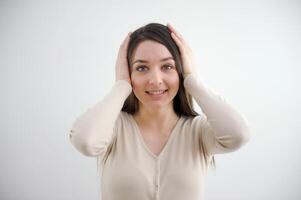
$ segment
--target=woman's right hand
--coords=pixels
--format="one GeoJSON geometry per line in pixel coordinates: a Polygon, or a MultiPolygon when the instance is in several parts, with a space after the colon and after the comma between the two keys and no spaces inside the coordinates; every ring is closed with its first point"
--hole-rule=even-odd
{"type": "Polygon", "coordinates": [[[127,59],[127,50],[130,37],[131,32],[130,31],[120,46],[116,63],[115,68],[115,75],[116,81],[121,80],[125,80],[129,82],[131,85],[131,82],[129,70],[127,59]]]}

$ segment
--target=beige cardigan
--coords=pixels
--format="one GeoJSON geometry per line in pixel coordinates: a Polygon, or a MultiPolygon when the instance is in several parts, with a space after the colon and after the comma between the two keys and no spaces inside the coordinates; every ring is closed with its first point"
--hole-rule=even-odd
{"type": "Polygon", "coordinates": [[[75,120],[70,133],[70,141],[78,151],[87,156],[97,157],[103,161],[101,167],[101,191],[103,200],[149,200],[153,199],[168,200],[203,200],[204,181],[208,167],[206,160],[211,160],[213,155],[235,151],[249,140],[250,134],[248,123],[243,115],[223,98],[215,93],[192,75],[188,75],[184,81],[185,88],[193,97],[201,108],[204,114],[196,117],[181,117],[173,129],[163,149],[158,156],[152,153],[145,144],[134,119],[131,115],[121,111],[124,102],[131,92],[132,88],[128,82],[123,80],[117,81],[109,93],[98,103],[89,109],[75,120]]]}

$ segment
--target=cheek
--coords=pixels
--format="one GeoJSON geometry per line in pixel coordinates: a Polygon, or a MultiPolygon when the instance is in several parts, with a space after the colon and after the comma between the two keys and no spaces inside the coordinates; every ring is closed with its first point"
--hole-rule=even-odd
{"type": "Polygon", "coordinates": [[[171,86],[172,85],[175,90],[178,90],[179,86],[179,78],[177,74],[174,76],[170,76],[169,82],[171,86]]]}
{"type": "Polygon", "coordinates": [[[145,81],[142,77],[138,76],[136,76],[132,74],[131,77],[131,81],[133,88],[134,91],[137,91],[142,90],[145,83],[144,83],[145,81]]]}
{"type": "MultiPolygon", "coordinates": [[[[144,89],[147,85],[148,84],[148,80],[147,77],[142,76],[138,76],[134,74],[131,74],[131,80],[133,88],[133,90],[137,92],[142,91],[144,91],[144,89]]],[[[175,72],[174,74],[170,74],[166,76],[163,78],[165,83],[170,89],[175,90],[177,91],[179,87],[179,78],[177,73],[175,72]]]]}

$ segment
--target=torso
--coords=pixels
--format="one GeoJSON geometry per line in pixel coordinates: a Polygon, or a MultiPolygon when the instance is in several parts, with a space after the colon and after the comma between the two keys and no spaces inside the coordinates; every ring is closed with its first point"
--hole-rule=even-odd
{"type": "Polygon", "coordinates": [[[143,141],[145,145],[148,149],[150,151],[155,155],[158,156],[164,148],[164,147],[167,142],[172,131],[179,119],[179,117],[174,118],[169,124],[162,128],[156,127],[150,127],[144,123],[139,120],[139,117],[135,116],[133,116],[139,128],[139,131],[143,139],[143,141]]]}
{"type": "MultiPolygon", "coordinates": [[[[154,135],[155,130],[151,131],[147,131],[142,129],[140,129],[140,132],[143,138],[145,144],[150,151],[154,154],[158,156],[164,147],[169,137],[169,133],[166,137],[166,135],[155,133],[154,135]]],[[[169,132],[171,132],[170,130],[169,132]]]]}
{"type": "Polygon", "coordinates": [[[172,127],[176,120],[172,120],[173,122],[168,129],[164,130],[156,126],[151,128],[146,125],[143,128],[142,123],[135,123],[134,119],[128,113],[122,113],[117,122],[116,137],[112,144],[107,158],[102,166],[102,191],[103,199],[119,200],[122,199],[151,199],[158,194],[161,199],[185,199],[196,200],[201,198],[203,183],[203,178],[206,170],[199,146],[198,133],[192,128],[196,125],[191,124],[192,119],[181,118],[177,124],[172,127]],[[169,138],[161,137],[166,134],[169,138]],[[175,188],[180,188],[180,190],[175,190],[175,188]]]}

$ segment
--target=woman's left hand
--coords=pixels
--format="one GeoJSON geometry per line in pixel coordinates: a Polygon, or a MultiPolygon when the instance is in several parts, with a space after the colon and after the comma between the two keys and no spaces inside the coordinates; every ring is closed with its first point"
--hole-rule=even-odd
{"type": "Polygon", "coordinates": [[[171,31],[171,35],[173,39],[176,43],[180,51],[183,64],[184,79],[187,75],[188,75],[192,73],[193,74],[196,76],[197,76],[196,65],[195,59],[191,48],[188,45],[181,34],[175,30],[175,28],[168,23],[167,22],[167,26],[170,31],[171,31]]]}

